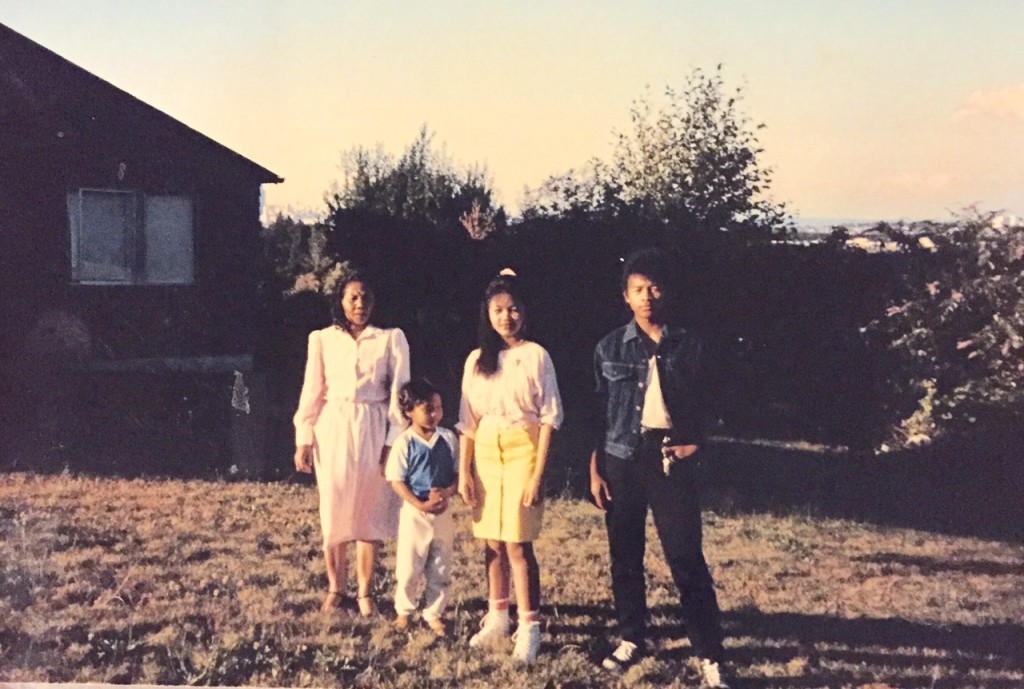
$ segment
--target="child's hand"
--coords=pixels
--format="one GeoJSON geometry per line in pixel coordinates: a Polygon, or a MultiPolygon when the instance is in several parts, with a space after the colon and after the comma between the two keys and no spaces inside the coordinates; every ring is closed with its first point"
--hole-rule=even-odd
{"type": "Polygon", "coordinates": [[[432,514],[442,514],[447,510],[448,504],[448,495],[445,489],[438,488],[431,488],[430,495],[428,499],[432,499],[436,496],[439,500],[437,505],[432,514]]]}
{"type": "Polygon", "coordinates": [[[438,514],[444,511],[446,507],[446,501],[442,494],[435,489],[432,488],[426,500],[420,502],[419,507],[420,511],[431,514],[438,514]]]}
{"type": "Polygon", "coordinates": [[[524,489],[522,503],[525,507],[531,507],[541,502],[543,497],[541,482],[541,477],[531,477],[524,489]]]}

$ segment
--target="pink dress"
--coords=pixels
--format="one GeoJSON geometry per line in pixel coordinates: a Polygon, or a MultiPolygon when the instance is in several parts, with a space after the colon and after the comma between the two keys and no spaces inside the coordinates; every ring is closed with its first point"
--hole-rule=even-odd
{"type": "Polygon", "coordinates": [[[356,340],[339,326],[330,327],[310,333],[304,381],[294,421],[297,445],[310,444],[314,447],[314,463],[320,500],[319,509],[325,547],[353,540],[381,540],[395,537],[401,501],[383,478],[380,463],[383,447],[390,444],[406,426],[398,405],[398,391],[410,377],[408,343],[401,329],[366,328],[356,340]]]}

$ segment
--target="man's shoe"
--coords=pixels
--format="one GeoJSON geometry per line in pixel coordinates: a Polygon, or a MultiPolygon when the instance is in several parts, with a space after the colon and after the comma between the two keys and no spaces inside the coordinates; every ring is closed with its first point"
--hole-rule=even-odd
{"type": "Polygon", "coordinates": [[[637,644],[623,639],[611,654],[602,661],[602,667],[608,670],[618,672],[624,671],[636,663],[642,658],[643,654],[641,649],[637,644]]]}
{"type": "Polygon", "coordinates": [[[517,628],[513,637],[515,642],[512,654],[513,661],[521,663],[532,663],[536,658],[539,650],[541,630],[539,622],[521,622],[517,628]]]}
{"type": "Polygon", "coordinates": [[[719,662],[714,662],[706,658],[702,658],[699,662],[699,668],[702,681],[702,686],[711,689],[729,689],[730,685],[726,681],[724,676],[723,669],[719,662]]]}
{"type": "Polygon", "coordinates": [[[480,631],[473,635],[469,641],[469,647],[474,648],[490,645],[501,639],[508,637],[510,623],[507,609],[502,611],[491,611],[486,614],[481,622],[481,627],[480,631]]]}

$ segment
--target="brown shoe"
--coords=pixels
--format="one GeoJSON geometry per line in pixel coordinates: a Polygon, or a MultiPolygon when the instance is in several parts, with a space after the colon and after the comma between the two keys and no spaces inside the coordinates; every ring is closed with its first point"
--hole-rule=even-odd
{"type": "Polygon", "coordinates": [[[439,619],[425,619],[424,621],[431,631],[438,637],[447,637],[447,630],[443,621],[439,619]]]}
{"type": "Polygon", "coordinates": [[[344,595],[341,591],[328,591],[327,595],[324,600],[321,606],[321,611],[327,612],[339,609],[343,605],[344,595]]]}
{"type": "Polygon", "coordinates": [[[398,615],[395,620],[394,625],[395,629],[403,632],[408,631],[409,627],[409,622],[410,620],[408,615],[398,615]]]}

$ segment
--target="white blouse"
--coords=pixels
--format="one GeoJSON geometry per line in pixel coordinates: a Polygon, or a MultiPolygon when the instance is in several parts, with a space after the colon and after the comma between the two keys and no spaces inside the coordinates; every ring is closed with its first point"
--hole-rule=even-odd
{"type": "Polygon", "coordinates": [[[388,408],[388,429],[385,444],[389,445],[404,429],[406,424],[398,403],[398,391],[410,378],[409,350],[405,335],[401,329],[384,329],[368,326],[355,338],[337,325],[310,332],[304,381],[294,421],[297,445],[312,444],[314,426],[323,408],[334,403],[386,404],[388,408]]]}
{"type": "Polygon", "coordinates": [[[548,424],[557,429],[563,420],[563,410],[553,364],[548,352],[538,344],[528,341],[513,348],[500,351],[498,359],[499,367],[494,376],[486,377],[477,372],[476,365],[481,349],[472,351],[465,362],[458,430],[472,439],[482,417],[495,417],[506,427],[514,427],[532,423],[548,424]]]}

